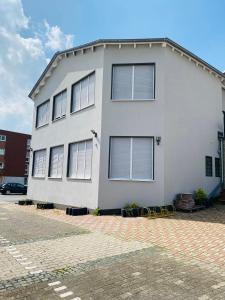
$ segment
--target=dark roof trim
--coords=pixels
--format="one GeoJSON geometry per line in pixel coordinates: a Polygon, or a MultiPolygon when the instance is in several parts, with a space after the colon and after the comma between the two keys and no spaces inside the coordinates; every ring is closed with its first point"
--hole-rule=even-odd
{"type": "Polygon", "coordinates": [[[185,48],[168,38],[150,38],[148,39],[101,39],[75,47],[71,48],[61,51],[56,52],[36,83],[35,84],[28,96],[29,96],[31,99],[34,92],[38,86],[39,84],[46,74],[57,57],[60,55],[75,51],[81,50],[81,49],[99,45],[104,44],[115,44],[138,43],[167,43],[171,45],[172,47],[176,48],[191,57],[195,60],[203,64],[210,69],[225,79],[225,74],[206,62],[185,48]]]}

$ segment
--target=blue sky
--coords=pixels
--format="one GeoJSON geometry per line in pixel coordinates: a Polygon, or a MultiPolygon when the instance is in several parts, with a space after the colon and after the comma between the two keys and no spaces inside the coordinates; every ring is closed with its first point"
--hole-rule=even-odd
{"type": "Polygon", "coordinates": [[[187,1],[169,0],[115,0],[109,1],[103,0],[1,0],[0,13],[0,40],[1,44],[0,51],[0,74],[1,78],[0,93],[0,128],[17,131],[31,132],[33,102],[26,97],[28,93],[55,51],[101,38],[134,38],[169,37],[220,70],[225,70],[225,0],[191,0],[187,1]]]}

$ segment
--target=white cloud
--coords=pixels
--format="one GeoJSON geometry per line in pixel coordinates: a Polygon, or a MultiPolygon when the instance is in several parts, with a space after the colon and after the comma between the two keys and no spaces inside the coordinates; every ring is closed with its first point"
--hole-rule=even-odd
{"type": "Polygon", "coordinates": [[[50,26],[47,21],[44,22],[46,29],[46,38],[47,36],[46,47],[48,47],[50,49],[55,51],[64,48],[68,48],[72,47],[73,43],[73,35],[69,34],[64,34],[58,26],[50,26]]]}
{"type": "Polygon", "coordinates": [[[49,50],[58,50],[67,48],[72,46],[73,36],[64,34],[58,26],[51,27],[46,20],[42,26],[45,29],[40,33],[31,30],[31,28],[40,27],[39,24],[33,24],[31,19],[24,14],[23,8],[21,0],[1,0],[0,11],[0,38],[1,42],[0,53],[0,74],[1,78],[0,91],[0,128],[17,131],[30,132],[32,124],[33,103],[27,96],[30,90],[48,62],[49,58],[49,50]],[[26,36],[23,34],[26,30],[26,36]]]}

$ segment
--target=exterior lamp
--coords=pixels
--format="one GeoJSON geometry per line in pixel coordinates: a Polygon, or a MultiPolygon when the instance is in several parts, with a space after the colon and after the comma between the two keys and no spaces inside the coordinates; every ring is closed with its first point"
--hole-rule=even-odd
{"type": "Polygon", "coordinates": [[[97,132],[96,131],[92,129],[91,132],[94,136],[96,139],[97,135],[97,132]]]}
{"type": "Polygon", "coordinates": [[[160,145],[161,141],[161,136],[157,136],[156,139],[157,146],[158,145],[160,145]]]}

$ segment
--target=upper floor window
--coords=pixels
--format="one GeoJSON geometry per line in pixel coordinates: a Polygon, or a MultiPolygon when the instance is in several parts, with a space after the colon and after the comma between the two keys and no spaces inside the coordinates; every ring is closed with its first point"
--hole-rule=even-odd
{"type": "Polygon", "coordinates": [[[154,92],[155,86],[155,64],[131,64],[127,65],[113,65],[112,74],[112,100],[150,100],[155,98],[155,90],[154,92]]]}
{"type": "Polygon", "coordinates": [[[48,124],[49,120],[49,113],[50,101],[48,100],[37,107],[36,123],[36,127],[38,127],[48,124]]]}
{"type": "Polygon", "coordinates": [[[2,162],[0,162],[0,169],[4,169],[4,163],[2,162]]]}
{"type": "Polygon", "coordinates": [[[213,173],[212,157],[210,156],[206,156],[205,159],[205,166],[206,176],[211,177],[212,177],[213,173]]]}
{"type": "Polygon", "coordinates": [[[0,135],[0,141],[6,141],[6,136],[4,135],[0,135]]]}
{"type": "Polygon", "coordinates": [[[64,117],[66,115],[66,111],[67,95],[67,90],[65,90],[54,96],[53,101],[53,118],[51,119],[55,120],[64,117]]]}
{"type": "Polygon", "coordinates": [[[68,177],[72,178],[81,179],[90,179],[91,177],[91,172],[92,152],[92,140],[88,140],[81,142],[73,143],[69,145],[69,151],[68,172],[68,177]]]}
{"type": "Polygon", "coordinates": [[[4,148],[0,148],[0,155],[5,155],[5,149],[4,148]]]}
{"type": "MultiPolygon", "coordinates": [[[[33,158],[33,170],[32,175],[35,177],[45,177],[46,161],[46,149],[42,149],[44,150],[40,150],[34,151],[33,158]]],[[[28,165],[26,165],[26,169],[25,171],[27,174],[28,172],[28,165]],[[27,169],[27,172],[26,171],[27,169]]]]}
{"type": "Polygon", "coordinates": [[[64,147],[62,146],[55,146],[57,147],[52,147],[50,150],[50,155],[49,172],[49,177],[56,178],[62,178],[63,170],[64,149],[64,147]]]}
{"type": "Polygon", "coordinates": [[[79,111],[80,110],[84,108],[94,104],[95,95],[95,73],[92,73],[73,85],[72,88],[71,112],[79,111]]]}
{"type": "Polygon", "coordinates": [[[124,180],[139,180],[148,181],[153,180],[153,137],[111,137],[110,142],[110,167],[109,174],[111,179],[124,180]]]}

